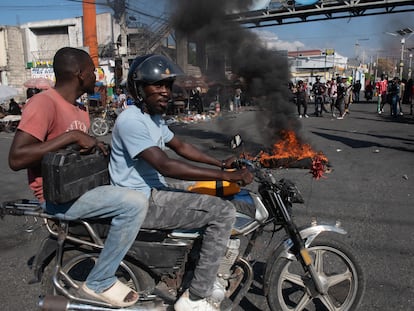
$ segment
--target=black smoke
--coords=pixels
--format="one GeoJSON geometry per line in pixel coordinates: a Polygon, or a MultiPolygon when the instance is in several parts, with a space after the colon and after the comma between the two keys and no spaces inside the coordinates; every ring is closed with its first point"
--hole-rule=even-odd
{"type": "MultiPolygon", "coordinates": [[[[265,48],[264,44],[255,33],[235,22],[231,22],[227,13],[247,10],[253,0],[177,0],[172,20],[174,29],[178,32],[184,34],[198,45],[205,47],[208,57],[216,61],[210,61],[208,70],[203,73],[213,80],[221,79],[224,84],[228,84],[224,76],[223,63],[230,64],[231,70],[241,86],[243,93],[249,97],[261,109],[256,114],[256,119],[243,126],[246,130],[240,129],[244,136],[251,136],[261,140],[259,143],[269,147],[279,138],[280,130],[299,130],[299,123],[295,118],[295,105],[290,101],[291,96],[288,84],[290,73],[286,52],[274,51],[265,48]],[[210,68],[216,64],[217,68],[210,68]]],[[[227,129],[223,124],[223,132],[230,133],[236,129],[227,129]]]]}

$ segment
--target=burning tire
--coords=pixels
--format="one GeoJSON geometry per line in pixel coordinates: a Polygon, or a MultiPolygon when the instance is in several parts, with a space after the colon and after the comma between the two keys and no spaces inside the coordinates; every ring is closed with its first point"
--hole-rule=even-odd
{"type": "Polygon", "coordinates": [[[273,311],[304,310],[305,311],[345,311],[356,310],[361,301],[365,288],[365,279],[360,265],[353,255],[353,251],[333,234],[323,234],[315,239],[308,248],[313,259],[315,268],[318,274],[321,279],[326,291],[323,295],[317,292],[309,275],[305,273],[301,265],[293,255],[290,259],[279,255],[273,264],[269,281],[269,292],[267,297],[270,308],[273,311]]]}

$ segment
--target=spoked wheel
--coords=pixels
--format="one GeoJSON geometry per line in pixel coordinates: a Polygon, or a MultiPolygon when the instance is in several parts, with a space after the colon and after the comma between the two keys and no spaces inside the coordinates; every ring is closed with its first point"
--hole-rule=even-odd
{"type": "Polygon", "coordinates": [[[326,290],[324,294],[318,293],[309,275],[304,270],[299,262],[295,259],[288,259],[284,257],[279,257],[273,264],[269,281],[269,289],[268,300],[271,311],[352,311],[356,310],[361,301],[365,288],[365,281],[361,266],[356,260],[350,247],[338,240],[332,235],[324,234],[313,241],[308,249],[313,259],[313,264],[326,290]]]}
{"type": "Polygon", "coordinates": [[[94,135],[100,137],[100,136],[104,136],[109,133],[110,127],[108,123],[105,119],[101,118],[94,118],[91,124],[91,130],[94,135]]]}
{"type": "MultiPolygon", "coordinates": [[[[99,255],[96,253],[89,253],[73,250],[69,251],[65,251],[62,267],[62,271],[76,284],[80,284],[85,281],[89,273],[93,267],[99,255]]],[[[116,273],[116,277],[122,282],[137,291],[152,291],[155,285],[154,281],[148,273],[131,263],[124,260],[121,264],[116,273]]],[[[52,260],[50,264],[45,268],[42,280],[42,295],[59,294],[53,285],[53,275],[55,268],[55,260],[52,260]]],[[[76,289],[70,284],[71,282],[59,275],[58,277],[60,285],[66,290],[76,296],[76,289]]]]}

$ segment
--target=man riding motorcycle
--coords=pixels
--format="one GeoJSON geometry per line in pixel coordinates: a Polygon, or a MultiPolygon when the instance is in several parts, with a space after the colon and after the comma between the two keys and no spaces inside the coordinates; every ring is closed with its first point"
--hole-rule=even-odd
{"type": "Polygon", "coordinates": [[[135,100],[135,105],[124,111],[119,115],[112,133],[112,149],[109,167],[112,184],[137,190],[146,194],[149,199],[149,209],[142,227],[146,229],[186,229],[203,228],[203,241],[198,262],[189,289],[185,291],[174,306],[176,311],[191,310],[219,310],[220,301],[210,299],[220,262],[225,252],[235,218],[235,209],[232,203],[217,197],[192,193],[185,191],[187,183],[171,185],[165,181],[164,176],[182,180],[222,180],[247,184],[253,181],[253,175],[246,169],[231,171],[201,167],[169,157],[165,151],[166,147],[188,160],[218,167],[222,169],[231,167],[234,157],[222,161],[214,158],[176,137],[167,126],[162,117],[167,110],[172,94],[172,86],[176,76],[181,73],[181,69],[165,57],[158,55],[145,55],[135,59],[130,68],[128,76],[128,90],[135,100]]]}

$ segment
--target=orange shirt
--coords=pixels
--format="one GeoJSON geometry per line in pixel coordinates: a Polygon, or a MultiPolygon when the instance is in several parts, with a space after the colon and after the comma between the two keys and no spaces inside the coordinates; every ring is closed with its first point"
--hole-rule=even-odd
{"type": "MultiPolygon", "coordinates": [[[[70,130],[80,130],[87,133],[90,126],[90,122],[88,112],[66,101],[58,92],[51,88],[32,97],[25,106],[18,129],[23,131],[31,135],[42,142],[50,140],[70,130]]],[[[28,169],[28,177],[29,185],[40,202],[44,202],[42,183],[41,171],[40,167],[28,169]]]]}

